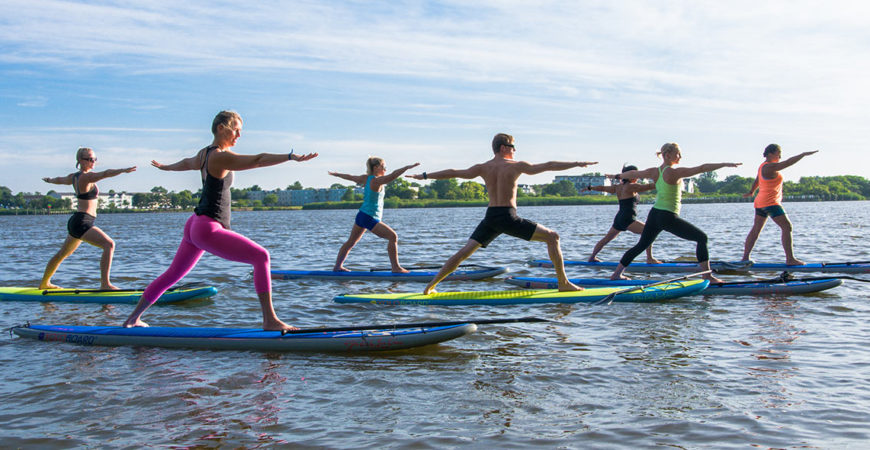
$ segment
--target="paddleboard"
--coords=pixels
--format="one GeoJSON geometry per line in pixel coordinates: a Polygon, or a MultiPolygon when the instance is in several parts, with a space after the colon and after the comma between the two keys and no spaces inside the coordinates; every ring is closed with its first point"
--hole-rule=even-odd
{"type": "MultiPolygon", "coordinates": [[[[413,270],[408,273],[395,273],[388,271],[358,271],[342,272],[315,270],[271,270],[273,279],[294,280],[307,279],[330,280],[351,280],[417,282],[430,282],[439,271],[419,270],[413,270]]],[[[508,272],[508,267],[481,267],[457,270],[448,276],[444,281],[463,281],[483,279],[493,277],[508,272]]]]}
{"type": "MultiPolygon", "coordinates": [[[[734,272],[765,271],[780,272],[784,271],[793,272],[857,273],[870,273],[870,261],[855,262],[809,263],[803,265],[790,265],[779,263],[760,263],[749,261],[710,261],[710,268],[717,272],[736,271],[734,272]]],[[[658,264],[651,264],[638,262],[630,264],[626,269],[628,271],[657,273],[693,272],[698,270],[697,262],[688,261],[684,262],[678,261],[671,261],[658,264]]],[[[613,271],[617,266],[619,262],[593,262],[573,260],[565,260],[563,265],[603,269],[613,271]]],[[[553,267],[550,260],[533,260],[528,263],[534,267],[553,267]]]]}
{"type": "MultiPolygon", "coordinates": [[[[665,262],[658,264],[650,264],[637,262],[629,265],[626,269],[627,271],[661,273],[690,272],[697,272],[700,270],[697,262],[665,262]]],[[[618,262],[593,262],[573,260],[564,260],[564,266],[576,266],[607,270],[612,271],[616,269],[618,262]]],[[[746,271],[750,267],[751,263],[747,262],[743,263],[734,263],[719,261],[710,261],[711,269],[718,272],[723,271],[746,271]]],[[[529,262],[529,266],[538,267],[553,268],[551,260],[534,260],[529,262]]]]}
{"type": "MultiPolygon", "coordinates": [[[[0,301],[60,302],[71,303],[89,303],[106,304],[115,303],[136,304],[143,293],[141,290],[122,290],[118,291],[79,289],[58,289],[44,290],[35,288],[19,287],[0,287],[0,301]]],[[[170,289],[157,300],[158,304],[172,303],[187,300],[212,297],[217,294],[217,288],[210,286],[170,289]]]]}
{"type": "MultiPolygon", "coordinates": [[[[340,303],[369,303],[383,305],[504,305],[550,303],[594,303],[621,289],[617,288],[599,288],[573,292],[560,292],[554,289],[544,290],[525,290],[446,292],[427,295],[419,293],[373,294],[347,294],[336,296],[333,301],[340,303]]],[[[686,280],[639,289],[616,295],[613,302],[652,302],[666,300],[693,294],[704,289],[708,284],[708,280],[686,280]]]]}
{"type": "MultiPolygon", "coordinates": [[[[708,287],[695,295],[761,295],[800,294],[818,292],[842,285],[842,279],[832,278],[830,279],[822,279],[802,280],[798,279],[774,282],[761,280],[740,282],[710,283],[708,287]]],[[[571,282],[579,286],[590,287],[627,287],[652,283],[660,280],[642,279],[622,280],[598,279],[594,278],[571,278],[571,282]]],[[[557,287],[557,279],[540,277],[509,277],[505,279],[506,283],[528,289],[553,289],[557,287]]]]}
{"type": "Polygon", "coordinates": [[[10,330],[19,336],[46,342],[61,342],[89,346],[137,346],[202,349],[272,351],[287,352],[363,352],[404,349],[433,344],[460,337],[476,331],[477,327],[472,323],[429,327],[334,331],[319,331],[315,328],[283,335],[278,331],[264,331],[259,329],[175,327],[145,327],[129,328],[106,326],[42,325],[27,325],[14,327],[10,330]]]}

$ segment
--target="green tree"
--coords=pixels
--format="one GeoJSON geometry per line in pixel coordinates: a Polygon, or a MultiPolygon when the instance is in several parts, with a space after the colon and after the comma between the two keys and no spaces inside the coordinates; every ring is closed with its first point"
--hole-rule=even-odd
{"type": "Polygon", "coordinates": [[[456,179],[452,178],[448,179],[441,179],[433,181],[430,185],[430,187],[436,194],[435,198],[442,199],[454,199],[458,198],[459,185],[456,179]]]}
{"type": "Polygon", "coordinates": [[[397,197],[403,199],[413,199],[417,193],[411,188],[410,182],[403,178],[397,178],[397,179],[389,183],[385,187],[385,198],[397,197]]]}
{"type": "Polygon", "coordinates": [[[354,199],[354,192],[353,188],[347,188],[341,199],[343,201],[353,201],[354,199]]]}
{"type": "Polygon", "coordinates": [[[698,190],[703,193],[713,193],[717,191],[718,187],[717,179],[717,175],[715,171],[701,173],[696,179],[696,186],[698,190]]]}
{"type": "Polygon", "coordinates": [[[295,181],[292,185],[288,185],[286,189],[289,190],[303,190],[304,188],[302,184],[298,181],[295,181]]]}
{"type": "Polygon", "coordinates": [[[266,195],[265,196],[263,200],[263,204],[267,206],[273,206],[277,205],[279,200],[277,195],[272,193],[266,195]]]}
{"type": "Polygon", "coordinates": [[[459,191],[462,199],[473,200],[486,199],[486,192],[484,186],[476,182],[472,181],[467,181],[459,184],[459,191]]]}
{"type": "Polygon", "coordinates": [[[576,196],[577,192],[576,188],[573,183],[567,180],[562,180],[557,183],[552,183],[544,186],[542,194],[548,196],[559,196],[563,197],[576,196]]]}
{"type": "Polygon", "coordinates": [[[723,180],[719,185],[718,193],[723,194],[743,194],[749,191],[754,181],[754,178],[741,177],[737,175],[730,175],[723,180]]]}

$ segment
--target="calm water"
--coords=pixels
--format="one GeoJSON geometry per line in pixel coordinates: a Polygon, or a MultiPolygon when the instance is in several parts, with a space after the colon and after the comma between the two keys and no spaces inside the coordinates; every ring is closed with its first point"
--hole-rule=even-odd
{"type": "MultiPolygon", "coordinates": [[[[481,326],[478,333],[436,346],[410,351],[356,356],[125,348],[91,348],[40,343],[6,335],[0,339],[0,361],[4,370],[0,391],[0,447],[153,446],[251,447],[290,444],[301,447],[598,447],[864,447],[870,438],[870,311],[866,286],[855,281],[821,294],[778,298],[708,297],[653,304],[493,307],[388,307],[333,304],[332,296],[346,292],[419,290],[423,285],[355,282],[274,282],[275,305],[283,320],[301,326],[539,316],[559,323],[481,326]]],[[[270,249],[274,269],[331,268],[337,249],[348,234],[355,211],[234,212],[233,227],[270,249]]],[[[152,308],[144,318],[153,325],[257,327],[260,319],[249,267],[206,255],[185,281],[204,281],[221,290],[213,299],[152,308]]],[[[101,214],[97,223],[118,243],[112,280],[121,287],[143,287],[169,265],[188,214],[101,214]]],[[[808,261],[868,260],[869,202],[786,203],[794,225],[798,256],[808,261]]],[[[399,232],[402,263],[441,263],[462,245],[483,214],[483,208],[387,210],[384,219],[399,232]]],[[[1,285],[37,285],[45,264],[64,240],[66,217],[56,216],[0,217],[3,257],[0,264],[1,285]]],[[[560,231],[566,259],[584,258],[610,225],[616,206],[521,207],[520,214],[560,231]]],[[[683,216],[709,233],[713,259],[738,259],[752,218],[751,204],[684,205],[683,216]]],[[[120,324],[133,307],[3,302],[0,306],[0,327],[25,323],[120,324]]],[[[549,276],[552,271],[524,267],[524,260],[546,257],[545,245],[502,237],[468,261],[509,266],[516,275],[549,276]]],[[[60,269],[53,281],[65,287],[98,287],[98,249],[84,244],[60,269]]],[[[351,254],[347,266],[367,267],[387,265],[384,242],[368,234],[351,254]]],[[[778,228],[769,222],[753,256],[758,260],[783,260],[778,228]]],[[[659,258],[693,257],[693,246],[663,234],[654,247],[659,258]]],[[[508,289],[500,279],[483,282],[444,283],[441,290],[508,289]]],[[[617,259],[637,238],[624,233],[601,252],[604,259],[617,259]]]]}

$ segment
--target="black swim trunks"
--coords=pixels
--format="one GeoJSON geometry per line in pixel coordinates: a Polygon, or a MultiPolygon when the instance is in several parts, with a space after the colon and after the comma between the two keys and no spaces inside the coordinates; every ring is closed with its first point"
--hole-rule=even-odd
{"type": "Polygon", "coordinates": [[[89,214],[81,212],[75,212],[70,218],[67,225],[69,234],[73,237],[79,239],[91,228],[94,227],[95,217],[89,214]]]}
{"type": "Polygon", "coordinates": [[[518,217],[515,208],[511,207],[488,207],[484,218],[473,232],[470,238],[481,244],[481,246],[485,248],[497,237],[503,233],[529,241],[532,237],[537,227],[536,223],[529,220],[518,217]]]}

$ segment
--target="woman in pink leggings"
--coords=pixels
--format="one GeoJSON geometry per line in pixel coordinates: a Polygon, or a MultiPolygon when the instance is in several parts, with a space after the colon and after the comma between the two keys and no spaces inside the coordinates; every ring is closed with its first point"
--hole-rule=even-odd
{"type": "Polygon", "coordinates": [[[148,326],[140,317],[166,290],[179,281],[193,268],[205,251],[225,259],[254,265],[254,283],[263,313],[263,329],[279,331],[292,330],[297,328],[286,324],[277,317],[272,304],[269,253],[265,248],[240,234],[230,230],[230,189],[233,179],[233,171],[276,165],[290,160],[305,161],[314,158],[318,154],[294,155],[293,150],[288,154],[275,154],[241,155],[231,151],[240,136],[243,121],[237,113],[230,111],[222,111],[215,118],[212,125],[213,143],[192,157],[167,165],[152,161],[152,165],[162,170],[180,171],[187,170],[199,170],[203,181],[202,196],[193,216],[186,222],[182,241],[169,268],[148,286],[134,310],[124,323],[124,327],[148,326]]]}

